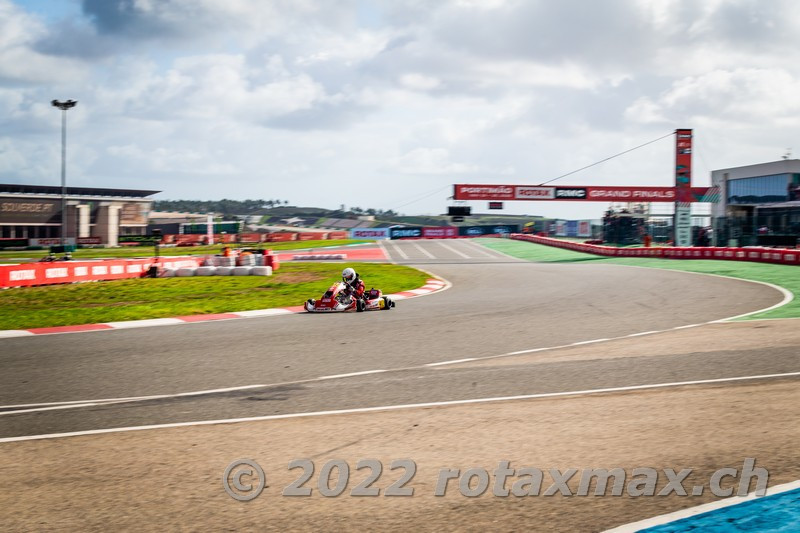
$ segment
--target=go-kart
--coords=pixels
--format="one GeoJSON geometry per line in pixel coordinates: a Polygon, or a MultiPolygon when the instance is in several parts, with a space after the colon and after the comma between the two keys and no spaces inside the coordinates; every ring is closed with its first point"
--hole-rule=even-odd
{"type": "Polygon", "coordinates": [[[353,310],[360,312],[374,310],[389,310],[395,306],[395,302],[391,298],[382,295],[381,291],[377,289],[372,289],[364,292],[363,298],[356,298],[352,296],[346,286],[343,282],[336,282],[318,300],[312,299],[308,299],[305,304],[305,310],[309,312],[344,312],[353,310]]]}

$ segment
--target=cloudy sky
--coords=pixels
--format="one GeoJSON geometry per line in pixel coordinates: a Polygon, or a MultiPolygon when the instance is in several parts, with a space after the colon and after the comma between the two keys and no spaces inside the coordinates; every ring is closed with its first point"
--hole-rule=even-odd
{"type": "MultiPolygon", "coordinates": [[[[787,0],[0,0],[0,183],[60,184],[60,112],[49,105],[52,99],[80,101],[68,115],[68,180],[71,185],[157,189],[161,199],[278,198],[300,205],[390,208],[409,214],[443,212],[453,183],[505,183],[538,184],[684,127],[695,129],[695,184],[706,185],[710,170],[780,159],[791,147],[800,156],[800,1],[787,0]]],[[[558,181],[565,185],[671,185],[675,141],[668,137],[639,150],[558,181]]],[[[605,204],[507,202],[507,212],[570,217],[598,217],[605,204]]]]}

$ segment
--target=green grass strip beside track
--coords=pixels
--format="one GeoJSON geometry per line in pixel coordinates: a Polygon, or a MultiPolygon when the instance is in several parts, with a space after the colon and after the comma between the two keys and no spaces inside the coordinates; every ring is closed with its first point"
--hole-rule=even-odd
{"type": "MultiPolygon", "coordinates": [[[[340,278],[343,265],[339,263],[284,263],[272,277],[242,276],[138,279],[11,289],[0,291],[0,329],[22,329],[109,322],[240,311],[301,305],[309,298],[318,298],[332,283],[340,278]]],[[[388,294],[421,287],[430,275],[406,266],[369,263],[351,264],[366,282],[367,288],[376,287],[388,294]]]]}
{"type": "Polygon", "coordinates": [[[507,239],[479,239],[480,243],[490,248],[518,258],[534,262],[549,263],[594,263],[638,266],[727,276],[749,280],[766,282],[783,287],[794,295],[794,299],[786,305],[773,310],[748,316],[743,319],[786,318],[800,318],[800,267],[794,266],[719,260],[684,260],[649,258],[611,258],[522,241],[507,239]]]}

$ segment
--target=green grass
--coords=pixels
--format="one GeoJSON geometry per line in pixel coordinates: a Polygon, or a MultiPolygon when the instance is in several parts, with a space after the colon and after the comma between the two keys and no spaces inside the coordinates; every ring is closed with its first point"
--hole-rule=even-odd
{"type": "MultiPolygon", "coordinates": [[[[318,298],[332,283],[341,277],[342,264],[314,263],[310,264],[285,264],[271,277],[248,276],[141,279],[11,289],[0,291],[0,329],[21,329],[205,314],[302,305],[309,298],[318,298]]],[[[421,287],[430,275],[406,266],[369,263],[353,264],[369,288],[373,287],[391,293],[421,287]]]]}
{"type": "MultiPolygon", "coordinates": [[[[155,249],[151,246],[139,246],[135,247],[111,248],[107,249],[99,248],[92,248],[78,249],[72,255],[74,259],[119,258],[142,257],[152,257],[155,249]]],[[[295,241],[268,243],[262,243],[261,248],[270,249],[277,251],[339,246],[372,242],[365,240],[341,239],[343,240],[295,241]]],[[[201,255],[221,253],[222,245],[215,245],[211,246],[181,247],[161,247],[161,254],[168,256],[201,255]]],[[[48,250],[25,250],[21,251],[0,251],[0,262],[18,262],[21,258],[38,259],[48,255],[48,250]]],[[[241,247],[256,247],[256,245],[241,245],[241,247]]],[[[232,247],[240,247],[240,245],[228,245],[232,247]]]]}
{"type": "Polygon", "coordinates": [[[701,273],[721,275],[737,278],[771,283],[783,287],[794,294],[794,299],[787,304],[774,310],[748,316],[743,319],[782,318],[800,318],[800,268],[796,266],[717,260],[680,260],[649,258],[609,258],[522,241],[507,239],[480,239],[481,244],[509,255],[534,262],[553,263],[596,263],[638,266],[701,273]]]}

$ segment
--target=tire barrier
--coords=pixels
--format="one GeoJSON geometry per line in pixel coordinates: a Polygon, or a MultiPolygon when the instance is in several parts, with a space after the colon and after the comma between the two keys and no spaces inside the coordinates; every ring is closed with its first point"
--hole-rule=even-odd
{"type": "Polygon", "coordinates": [[[214,276],[216,273],[217,267],[213,266],[203,266],[197,268],[195,272],[195,276],[214,276]]]}
{"type": "Polygon", "coordinates": [[[242,255],[237,258],[237,266],[256,266],[256,260],[254,254],[248,254],[246,255],[242,255]]]}
{"type": "Polygon", "coordinates": [[[268,266],[255,266],[250,270],[250,275],[259,276],[272,276],[272,268],[268,266]]]}
{"type": "Polygon", "coordinates": [[[203,266],[195,269],[194,274],[196,276],[244,276],[248,275],[259,276],[271,276],[273,273],[273,269],[268,266],[248,266],[226,267],[203,266]]]}
{"type": "Polygon", "coordinates": [[[195,274],[196,269],[194,268],[181,268],[175,271],[175,275],[178,277],[193,277],[195,274]]]}
{"type": "Polygon", "coordinates": [[[215,266],[220,267],[222,266],[231,267],[235,266],[236,258],[231,256],[230,257],[220,256],[213,256],[208,259],[207,263],[210,263],[210,266],[215,266]]]}
{"type": "Polygon", "coordinates": [[[800,266],[800,249],[784,249],[755,247],[749,248],[692,247],[620,248],[609,246],[566,241],[552,238],[523,234],[512,234],[512,239],[536,243],[581,252],[611,257],[651,257],[673,259],[698,259],[743,261],[800,266]]]}

